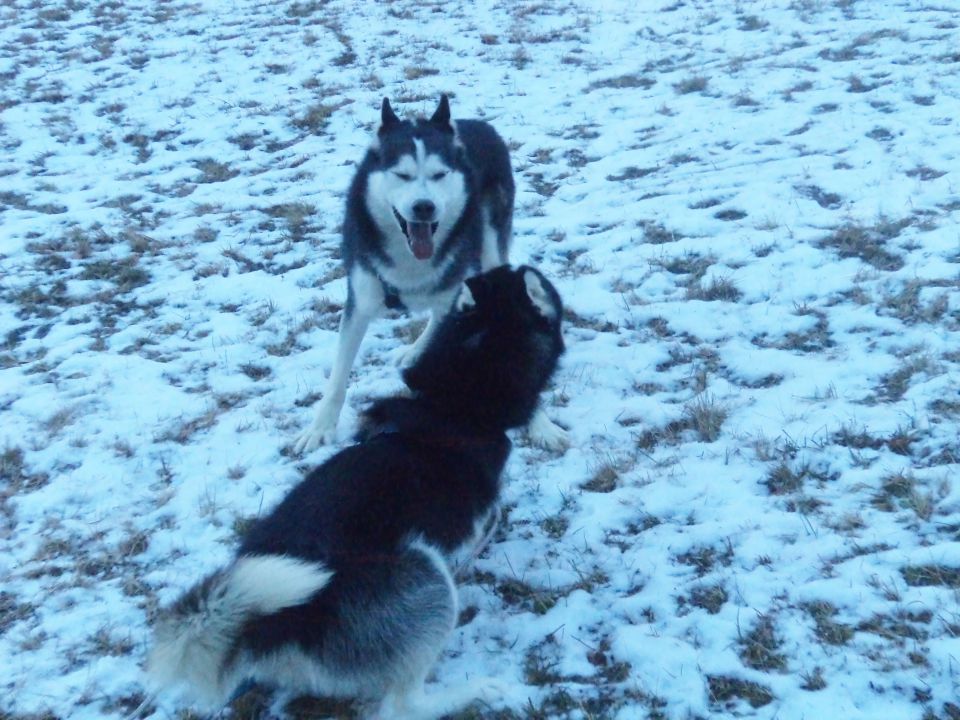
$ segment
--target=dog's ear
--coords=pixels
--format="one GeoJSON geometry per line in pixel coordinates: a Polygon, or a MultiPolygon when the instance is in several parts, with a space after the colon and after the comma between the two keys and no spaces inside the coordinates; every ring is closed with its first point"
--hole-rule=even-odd
{"type": "Polygon", "coordinates": [[[428,122],[437,125],[442,129],[452,133],[454,129],[451,123],[451,117],[448,97],[445,93],[441,95],[439,104],[435,112],[428,122]]]}
{"type": "Polygon", "coordinates": [[[557,309],[549,293],[544,285],[544,280],[538,273],[528,267],[523,272],[523,278],[528,298],[535,309],[542,316],[551,321],[557,319],[557,309]]]}
{"type": "Polygon", "coordinates": [[[461,288],[460,292],[455,300],[454,307],[456,311],[461,312],[469,310],[476,306],[476,301],[469,286],[465,283],[461,288]]]}
{"type": "Polygon", "coordinates": [[[382,135],[393,127],[401,122],[400,120],[393,110],[388,98],[383,99],[381,110],[381,124],[378,130],[378,136],[382,135]]]}

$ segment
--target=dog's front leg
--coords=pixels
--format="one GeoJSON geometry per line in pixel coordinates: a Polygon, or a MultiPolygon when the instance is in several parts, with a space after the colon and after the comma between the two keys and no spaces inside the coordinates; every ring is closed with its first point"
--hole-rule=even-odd
{"type": "Polygon", "coordinates": [[[435,309],[431,311],[427,324],[415,341],[403,352],[398,364],[402,368],[407,368],[414,364],[417,359],[429,343],[430,339],[438,324],[442,316],[446,314],[446,310],[442,311],[438,317],[438,311],[435,309]]]}
{"type": "Polygon", "coordinates": [[[310,451],[324,444],[333,444],[336,440],[336,430],[339,417],[345,398],[349,376],[358,351],[370,321],[383,310],[383,291],[379,282],[362,272],[357,272],[350,275],[348,289],[348,299],[341,318],[336,355],[323,396],[318,404],[313,424],[295,439],[294,450],[297,454],[310,451]]]}

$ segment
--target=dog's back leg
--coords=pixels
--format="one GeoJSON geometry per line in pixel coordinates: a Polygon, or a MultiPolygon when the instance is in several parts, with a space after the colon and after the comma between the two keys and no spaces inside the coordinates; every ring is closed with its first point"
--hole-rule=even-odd
{"type": "Polygon", "coordinates": [[[382,285],[376,277],[356,268],[348,277],[348,297],[341,318],[336,355],[323,396],[317,407],[315,418],[312,426],[298,436],[294,445],[294,452],[299,453],[310,451],[322,444],[330,444],[336,441],[336,427],[345,398],[348,379],[359,348],[370,321],[380,314],[384,306],[384,293],[382,285]]]}
{"type": "Polygon", "coordinates": [[[416,632],[417,641],[409,644],[395,662],[395,675],[373,716],[377,720],[433,720],[458,711],[476,700],[496,701],[504,696],[502,684],[490,678],[474,679],[467,686],[424,693],[425,679],[441,652],[449,634],[454,628],[458,612],[457,592],[450,569],[439,551],[426,543],[413,541],[406,552],[406,562],[411,569],[411,579],[417,580],[417,601],[406,603],[413,610],[407,626],[416,632]],[[430,598],[426,603],[422,599],[430,598]]]}

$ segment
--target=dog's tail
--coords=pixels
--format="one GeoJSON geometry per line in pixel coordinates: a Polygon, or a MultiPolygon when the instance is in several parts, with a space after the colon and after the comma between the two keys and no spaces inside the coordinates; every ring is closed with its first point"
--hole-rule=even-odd
{"type": "Polygon", "coordinates": [[[328,584],[333,573],[321,564],[278,555],[242,556],[230,566],[209,576],[185,594],[166,611],[156,626],[153,647],[147,659],[147,675],[159,689],[184,686],[193,700],[211,706],[225,703],[235,688],[226,685],[225,669],[243,625],[252,618],[272,614],[284,608],[302,604],[328,584]]]}

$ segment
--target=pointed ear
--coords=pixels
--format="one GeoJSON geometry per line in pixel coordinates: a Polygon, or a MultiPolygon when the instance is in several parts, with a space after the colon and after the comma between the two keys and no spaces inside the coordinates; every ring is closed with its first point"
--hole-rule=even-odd
{"type": "Polygon", "coordinates": [[[550,295],[546,289],[543,280],[539,274],[530,269],[525,269],[523,276],[524,282],[526,289],[527,295],[532,304],[539,314],[549,320],[555,320],[557,317],[557,309],[550,295]]]}
{"type": "Polygon", "coordinates": [[[439,104],[435,112],[428,122],[435,124],[448,131],[453,132],[453,127],[451,124],[451,117],[448,96],[442,93],[439,104]]]}
{"type": "Polygon", "coordinates": [[[455,310],[460,312],[471,309],[476,306],[476,301],[468,285],[464,284],[461,288],[460,292],[457,297],[454,304],[455,310]]]}
{"type": "Polygon", "coordinates": [[[401,122],[397,115],[394,112],[388,99],[386,96],[383,100],[381,110],[381,124],[378,130],[377,136],[382,135],[392,127],[401,122]]]}

